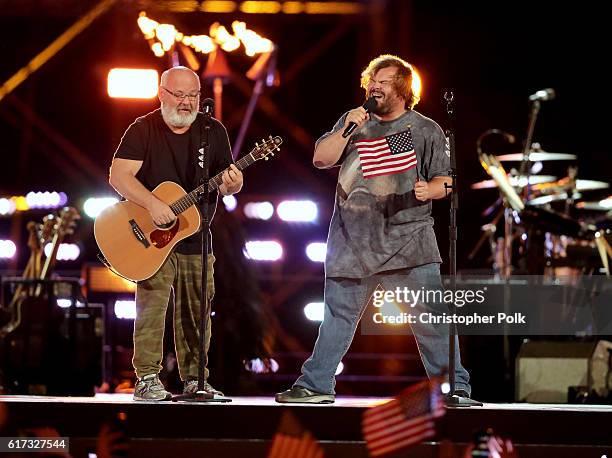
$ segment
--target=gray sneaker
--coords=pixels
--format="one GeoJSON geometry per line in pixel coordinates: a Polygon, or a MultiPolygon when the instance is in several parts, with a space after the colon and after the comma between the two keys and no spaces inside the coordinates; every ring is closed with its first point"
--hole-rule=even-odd
{"type": "Polygon", "coordinates": [[[172,398],[171,392],[166,391],[157,374],[149,374],[138,380],[135,387],[133,399],[137,401],[159,401],[168,400],[172,398]]]}
{"type": "MultiPolygon", "coordinates": [[[[185,381],[184,385],[183,394],[192,394],[198,391],[198,379],[190,379],[185,381]]],[[[212,394],[218,396],[224,396],[223,393],[215,389],[206,381],[204,384],[204,391],[212,394]]]]}
{"type": "Polygon", "coordinates": [[[277,393],[275,397],[276,402],[281,403],[298,403],[321,404],[330,404],[335,402],[335,396],[332,394],[327,394],[315,392],[300,386],[293,386],[292,388],[281,393],[277,393]]]}

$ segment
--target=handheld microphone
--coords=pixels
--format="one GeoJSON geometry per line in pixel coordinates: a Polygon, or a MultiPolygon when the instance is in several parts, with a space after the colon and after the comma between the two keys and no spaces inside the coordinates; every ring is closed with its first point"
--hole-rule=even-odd
{"type": "Polygon", "coordinates": [[[556,95],[554,89],[550,88],[540,90],[529,96],[529,100],[533,102],[534,101],[546,101],[554,99],[556,95]]]}
{"type": "MultiPolygon", "coordinates": [[[[366,111],[366,113],[369,113],[376,107],[377,103],[375,97],[369,97],[366,101],[362,106],[366,111]]],[[[345,138],[352,134],[355,129],[356,129],[357,125],[355,122],[350,122],[344,131],[341,137],[345,138]]]]}

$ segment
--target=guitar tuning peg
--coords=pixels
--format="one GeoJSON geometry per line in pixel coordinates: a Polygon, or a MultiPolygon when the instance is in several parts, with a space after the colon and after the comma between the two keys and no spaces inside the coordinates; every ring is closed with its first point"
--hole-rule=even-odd
{"type": "Polygon", "coordinates": [[[269,159],[268,156],[264,156],[264,160],[267,161],[269,159]]]}
{"type": "Polygon", "coordinates": [[[259,143],[257,142],[255,143],[256,147],[259,147],[259,143]]]}
{"type": "Polygon", "coordinates": [[[276,151],[280,151],[280,148],[278,146],[274,149],[276,149],[276,151]]]}

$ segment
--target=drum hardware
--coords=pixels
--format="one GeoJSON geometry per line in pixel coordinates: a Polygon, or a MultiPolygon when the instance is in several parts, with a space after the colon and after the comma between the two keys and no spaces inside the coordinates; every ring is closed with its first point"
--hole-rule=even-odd
{"type": "MultiPolygon", "coordinates": [[[[573,275],[588,270],[585,263],[574,256],[579,255],[592,260],[592,253],[599,253],[605,272],[609,273],[608,257],[612,251],[605,237],[598,236],[597,228],[588,222],[570,217],[575,209],[612,212],[612,195],[601,201],[578,202],[586,192],[610,188],[608,182],[593,180],[579,179],[577,166],[570,166],[566,177],[559,179],[552,175],[519,175],[515,173],[507,174],[501,162],[521,161],[524,154],[508,154],[497,156],[483,152],[480,146],[481,136],[477,143],[480,163],[491,178],[471,184],[471,189],[498,189],[501,197],[483,212],[484,217],[492,215],[501,202],[504,206],[495,216],[491,222],[482,226],[482,235],[468,256],[471,261],[488,238],[490,246],[494,272],[507,279],[512,273],[512,262],[513,244],[517,242],[524,245],[518,249],[518,255],[530,258],[523,260],[529,272],[556,275],[566,271],[573,275]],[[535,262],[533,251],[528,249],[528,243],[541,247],[540,259],[544,262],[535,262]],[[504,235],[498,240],[495,236],[499,221],[504,216],[504,235]],[[557,202],[565,202],[565,207],[560,213],[550,206],[557,202]],[[531,270],[534,265],[546,266],[546,270],[535,272],[531,270]],[[534,194],[527,200],[527,192],[534,194]],[[585,268],[578,269],[580,263],[585,268]]],[[[533,143],[529,155],[529,161],[576,160],[577,155],[543,151],[538,143],[533,143]]],[[[493,129],[482,134],[503,133],[499,130],[493,129]]],[[[609,219],[607,214],[603,219],[609,219]]]]}

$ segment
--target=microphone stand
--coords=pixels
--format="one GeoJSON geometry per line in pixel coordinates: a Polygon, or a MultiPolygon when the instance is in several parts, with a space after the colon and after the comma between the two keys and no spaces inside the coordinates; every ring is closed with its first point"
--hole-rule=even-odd
{"type": "Polygon", "coordinates": [[[215,398],[214,393],[210,393],[205,390],[205,369],[207,361],[207,356],[205,346],[205,333],[210,317],[210,310],[211,304],[208,298],[208,286],[207,282],[210,221],[209,216],[209,166],[210,148],[209,137],[211,126],[212,105],[202,106],[203,118],[200,130],[201,146],[199,150],[198,164],[201,168],[200,184],[205,184],[203,193],[199,195],[201,204],[200,209],[202,218],[201,241],[201,288],[199,334],[198,386],[196,392],[174,396],[171,401],[218,402],[231,402],[231,398],[223,397],[215,398]]]}
{"type": "MultiPolygon", "coordinates": [[[[451,288],[455,297],[457,274],[456,264],[457,230],[457,221],[456,217],[459,204],[458,196],[456,159],[454,129],[454,109],[452,104],[454,97],[452,90],[445,90],[444,96],[448,121],[448,127],[445,131],[445,136],[448,138],[450,154],[450,169],[451,185],[445,184],[445,190],[447,194],[451,189],[450,202],[449,245],[449,271],[451,283],[451,288]]],[[[457,330],[455,322],[449,325],[449,351],[448,366],[450,390],[446,400],[447,407],[459,407],[482,406],[482,403],[455,395],[455,385],[456,369],[455,371],[457,330]]],[[[453,300],[450,306],[451,315],[456,314],[456,306],[453,300]]]]}

